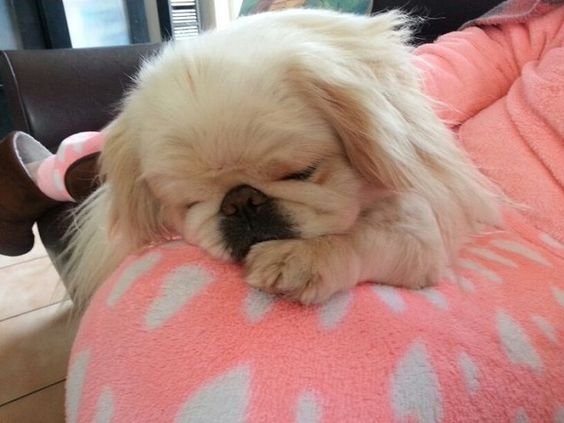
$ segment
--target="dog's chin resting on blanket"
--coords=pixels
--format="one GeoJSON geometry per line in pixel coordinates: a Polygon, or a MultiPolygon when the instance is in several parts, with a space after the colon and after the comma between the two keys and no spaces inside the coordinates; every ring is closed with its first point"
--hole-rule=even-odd
{"type": "Polygon", "coordinates": [[[144,64],[116,119],[103,131],[107,141],[101,155],[102,187],[81,206],[72,236],[66,277],[78,306],[85,305],[93,292],[127,255],[147,245],[178,235],[221,259],[243,262],[248,284],[305,303],[317,303],[366,279],[414,289],[435,283],[465,238],[479,231],[483,224],[496,224],[499,217],[497,195],[456,145],[452,135],[433,112],[431,102],[423,94],[409,43],[408,18],[394,11],[368,18],[323,11],[296,10],[261,14],[236,20],[228,29],[205,34],[193,40],[171,44],[144,64]]]}

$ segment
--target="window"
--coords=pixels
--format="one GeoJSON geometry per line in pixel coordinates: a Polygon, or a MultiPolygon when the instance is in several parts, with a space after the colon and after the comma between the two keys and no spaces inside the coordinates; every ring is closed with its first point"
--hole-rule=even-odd
{"type": "Polygon", "coordinates": [[[120,0],[99,0],[95,1],[87,0],[63,0],[65,14],[72,46],[76,48],[85,47],[105,46],[129,44],[130,40],[127,18],[126,20],[127,12],[124,2],[120,0]]]}

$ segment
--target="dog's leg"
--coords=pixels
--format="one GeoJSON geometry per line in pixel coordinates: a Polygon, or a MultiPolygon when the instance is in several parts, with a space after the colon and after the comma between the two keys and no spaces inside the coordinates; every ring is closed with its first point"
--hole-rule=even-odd
{"type": "Polygon", "coordinates": [[[322,236],[318,238],[271,241],[258,244],[253,247],[246,261],[247,271],[247,280],[250,285],[269,292],[283,295],[303,303],[314,303],[323,302],[336,292],[349,288],[362,281],[372,281],[401,287],[418,288],[434,284],[438,279],[447,259],[438,225],[431,209],[422,198],[410,194],[389,196],[377,203],[373,209],[363,214],[349,233],[322,236]]]}

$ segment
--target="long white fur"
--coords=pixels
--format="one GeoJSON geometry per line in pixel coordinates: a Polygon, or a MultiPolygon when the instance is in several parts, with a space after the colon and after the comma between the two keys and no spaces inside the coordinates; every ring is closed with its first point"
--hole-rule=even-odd
{"type": "MultiPolygon", "coordinates": [[[[300,300],[307,302],[322,300],[332,293],[370,277],[395,285],[411,274],[423,280],[405,281],[405,285],[414,287],[433,283],[467,237],[480,231],[482,225],[499,223],[499,197],[488,181],[471,164],[457,146],[451,133],[435,116],[430,101],[422,93],[408,43],[410,34],[406,26],[410,19],[395,11],[370,18],[319,11],[294,10],[240,18],[228,29],[204,35],[191,42],[168,45],[158,57],[146,63],[138,76],[136,86],[125,99],[120,116],[104,131],[108,142],[102,154],[101,167],[106,183],[80,207],[68,251],[68,262],[63,276],[78,307],[82,309],[100,284],[128,254],[177,232],[221,258],[226,255],[215,225],[209,223],[223,192],[209,192],[210,200],[183,217],[163,199],[176,188],[172,169],[210,165],[214,158],[234,146],[244,151],[262,148],[250,143],[251,134],[268,138],[269,132],[249,124],[260,114],[250,106],[237,106],[236,100],[257,92],[273,93],[279,103],[269,105],[264,97],[257,97],[257,108],[272,109],[271,118],[284,131],[306,134],[315,131],[333,141],[326,154],[335,156],[337,135],[354,170],[343,168],[342,159],[335,159],[335,174],[341,177],[328,193],[311,186],[303,190],[318,212],[295,208],[295,218],[303,227],[304,241],[296,241],[310,260],[303,267],[323,266],[347,281],[336,281],[323,294],[319,288],[300,300]],[[321,202],[313,199],[319,194],[343,200],[343,209],[320,214],[321,202]],[[173,134],[189,134],[196,139],[206,133],[209,142],[197,151],[173,134]],[[242,68],[255,73],[262,86],[252,86],[248,75],[236,74],[242,68]],[[284,92],[285,86],[304,96],[298,102],[284,92]],[[305,118],[300,121],[292,109],[299,109],[305,118]],[[234,139],[230,145],[221,144],[226,136],[234,139]],[[227,64],[236,64],[229,74],[224,68],[227,64]],[[287,115],[276,112],[286,108],[287,115]],[[238,68],[238,61],[247,62],[238,68]]],[[[275,291],[269,278],[279,280],[285,269],[274,275],[265,274],[267,265],[281,266],[284,245],[270,242],[254,247],[248,260],[250,284],[275,291]]],[[[264,191],[296,199],[301,194],[288,185],[264,186],[264,191]]]]}

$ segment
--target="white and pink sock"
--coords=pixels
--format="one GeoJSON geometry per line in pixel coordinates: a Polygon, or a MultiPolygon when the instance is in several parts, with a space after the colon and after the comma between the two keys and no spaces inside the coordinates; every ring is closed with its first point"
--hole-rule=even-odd
{"type": "Polygon", "coordinates": [[[75,201],[69,193],[65,185],[64,178],[67,171],[71,165],[80,159],[94,153],[100,152],[104,144],[104,140],[100,132],[91,131],[74,134],[62,141],[56,154],[51,155],[44,160],[27,163],[26,167],[32,179],[46,196],[58,201],[69,202],[75,201]]]}

